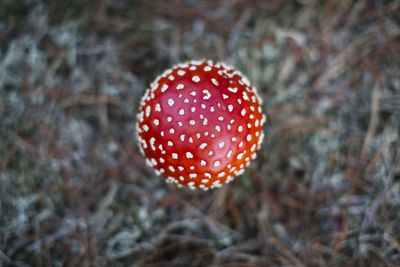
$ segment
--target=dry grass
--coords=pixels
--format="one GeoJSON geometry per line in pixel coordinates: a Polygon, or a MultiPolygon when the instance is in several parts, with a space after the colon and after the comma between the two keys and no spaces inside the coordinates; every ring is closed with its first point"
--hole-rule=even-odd
{"type": "Polygon", "coordinates": [[[322,1],[309,0],[293,2],[279,1],[150,0],[142,1],[114,0],[55,1],[47,0],[1,0],[0,8],[0,266],[336,266],[394,266],[400,262],[400,56],[400,0],[322,1]],[[269,120],[265,128],[266,138],[257,158],[242,176],[224,188],[207,192],[179,189],[167,184],[144,165],[135,140],[135,118],[139,100],[149,83],[165,68],[182,61],[202,58],[225,61],[247,74],[260,93],[269,120]]]}

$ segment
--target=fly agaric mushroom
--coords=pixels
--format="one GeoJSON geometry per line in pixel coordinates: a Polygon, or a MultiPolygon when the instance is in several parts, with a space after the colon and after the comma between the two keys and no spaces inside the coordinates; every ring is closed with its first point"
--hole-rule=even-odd
{"type": "Polygon", "coordinates": [[[141,100],[137,125],[137,132],[141,151],[149,165],[155,168],[157,174],[161,174],[167,177],[167,181],[187,186],[192,189],[199,188],[207,189],[221,186],[225,182],[230,182],[235,176],[240,175],[255,157],[263,139],[263,133],[262,128],[265,121],[261,106],[261,100],[258,96],[256,90],[243,75],[222,63],[214,64],[210,61],[191,61],[176,66],[166,71],[154,81],[141,100]]]}

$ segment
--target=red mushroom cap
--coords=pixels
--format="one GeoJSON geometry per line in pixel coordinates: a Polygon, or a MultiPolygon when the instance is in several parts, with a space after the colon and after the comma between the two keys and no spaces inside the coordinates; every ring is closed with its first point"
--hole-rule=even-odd
{"type": "Polygon", "coordinates": [[[205,189],[221,186],[222,183],[231,181],[237,175],[241,174],[246,166],[254,159],[263,139],[263,133],[262,128],[266,117],[262,114],[261,101],[255,90],[243,75],[222,63],[214,64],[210,61],[192,61],[176,66],[172,69],[166,71],[151,84],[151,88],[147,90],[141,101],[138,117],[137,130],[141,150],[147,159],[148,163],[155,168],[157,174],[162,174],[167,177],[167,181],[188,186],[193,189],[198,187],[205,189]]]}

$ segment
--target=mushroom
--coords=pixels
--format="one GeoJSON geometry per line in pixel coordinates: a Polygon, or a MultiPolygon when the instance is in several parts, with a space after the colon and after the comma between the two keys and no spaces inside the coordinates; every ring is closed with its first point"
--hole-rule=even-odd
{"type": "Polygon", "coordinates": [[[187,186],[192,189],[199,188],[206,190],[210,188],[219,187],[224,183],[232,181],[235,176],[242,174],[244,170],[255,157],[263,139],[263,126],[265,119],[261,106],[261,100],[258,96],[256,90],[242,74],[222,63],[215,64],[211,61],[191,61],[176,66],[166,71],[154,81],[141,100],[138,116],[137,129],[140,151],[146,158],[146,162],[155,169],[157,174],[161,174],[166,177],[168,181],[187,186]]]}

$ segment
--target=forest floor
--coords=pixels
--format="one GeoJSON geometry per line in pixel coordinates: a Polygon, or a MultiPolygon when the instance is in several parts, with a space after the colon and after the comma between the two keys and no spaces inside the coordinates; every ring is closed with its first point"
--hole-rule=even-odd
{"type": "Polygon", "coordinates": [[[355,1],[345,0],[338,1],[172,0],[167,1],[91,0],[0,0],[0,266],[341,266],[395,266],[400,260],[400,1],[370,0],[355,1]],[[257,157],[243,175],[219,189],[193,191],[168,184],[148,167],[139,152],[135,132],[136,117],[140,99],[152,80],[165,69],[184,61],[202,58],[225,62],[244,73],[258,90],[268,119],[264,128],[265,139],[257,157]]]}

